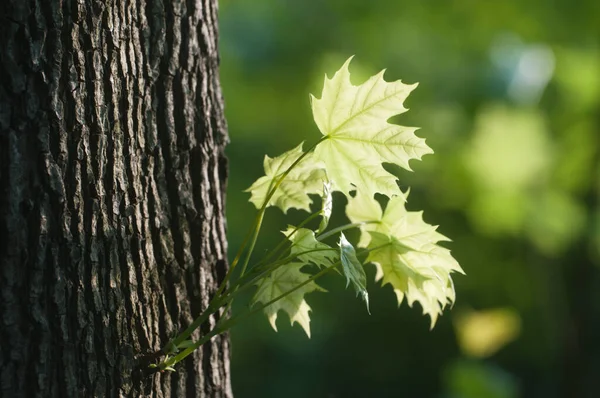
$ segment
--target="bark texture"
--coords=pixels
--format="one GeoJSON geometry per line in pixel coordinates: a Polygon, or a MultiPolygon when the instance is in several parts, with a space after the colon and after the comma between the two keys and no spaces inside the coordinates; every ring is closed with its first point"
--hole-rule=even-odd
{"type": "Polygon", "coordinates": [[[230,397],[228,338],[216,338],[190,359],[178,366],[178,372],[142,376],[138,354],[159,350],[172,334],[190,323],[207,304],[226,268],[224,209],[226,165],[223,149],[227,139],[218,73],[216,0],[1,0],[0,11],[0,397],[113,397],[118,396],[193,397],[230,397]]]}

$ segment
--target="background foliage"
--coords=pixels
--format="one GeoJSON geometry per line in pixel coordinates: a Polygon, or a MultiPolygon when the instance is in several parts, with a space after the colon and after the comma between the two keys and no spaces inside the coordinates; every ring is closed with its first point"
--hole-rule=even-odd
{"type": "MultiPolygon", "coordinates": [[[[412,164],[415,173],[397,170],[403,184],[412,186],[408,209],[425,211],[425,221],[441,225],[439,231],[453,239],[450,248],[468,276],[456,276],[457,304],[439,320],[433,332],[419,308],[395,307],[391,287],[375,288],[372,283],[374,268],[368,269],[372,316],[339,279],[321,283],[333,293],[308,295],[312,309],[312,339],[308,340],[299,326],[292,328],[283,314],[276,334],[262,315],[233,329],[233,387],[237,397],[501,397],[597,397],[600,386],[600,182],[600,3],[595,0],[566,1],[514,0],[491,2],[468,0],[447,1],[347,0],[221,0],[221,74],[231,138],[228,214],[230,249],[236,250],[256,211],[242,191],[261,175],[263,155],[276,156],[303,141],[314,142],[321,136],[312,120],[308,93],[320,94],[324,71],[331,75],[349,55],[357,54],[350,71],[365,78],[387,67],[386,79],[421,83],[406,102],[410,110],[395,121],[403,125],[422,127],[418,133],[437,153],[412,164]]],[[[287,221],[278,209],[269,208],[256,255],[280,240],[287,221]]],[[[292,222],[302,214],[291,210],[292,222]]]]}

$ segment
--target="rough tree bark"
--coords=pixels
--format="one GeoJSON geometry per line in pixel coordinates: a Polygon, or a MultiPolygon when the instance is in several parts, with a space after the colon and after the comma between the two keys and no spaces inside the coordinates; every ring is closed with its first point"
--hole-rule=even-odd
{"type": "Polygon", "coordinates": [[[226,161],[222,151],[227,139],[218,73],[216,0],[1,0],[0,11],[0,395],[4,397],[103,397],[126,396],[188,397],[230,397],[228,338],[215,338],[174,373],[143,375],[140,369],[145,366],[138,354],[159,350],[172,333],[187,325],[207,304],[226,268],[224,205],[226,161]]]}

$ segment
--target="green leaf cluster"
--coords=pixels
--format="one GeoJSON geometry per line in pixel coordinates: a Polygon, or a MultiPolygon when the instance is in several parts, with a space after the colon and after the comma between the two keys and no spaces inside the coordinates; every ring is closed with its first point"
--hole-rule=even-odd
{"type": "MultiPolygon", "coordinates": [[[[399,304],[406,298],[410,306],[418,301],[426,315],[430,315],[432,328],[445,306],[454,302],[455,296],[451,273],[463,271],[448,250],[437,244],[448,239],[437,232],[435,227],[424,222],[421,213],[407,211],[405,207],[407,195],[399,189],[397,178],[383,168],[383,163],[391,163],[410,170],[409,160],[421,159],[423,155],[433,153],[424,140],[415,135],[416,128],[400,126],[389,122],[390,118],[405,112],[404,102],[416,85],[407,85],[400,81],[386,82],[383,78],[384,70],[357,87],[350,82],[349,58],[331,78],[326,77],[321,98],[311,97],[312,110],[315,122],[322,135],[321,141],[304,153],[301,145],[273,159],[266,157],[264,163],[265,175],[257,180],[248,190],[251,194],[250,201],[259,209],[274,205],[285,212],[292,208],[310,211],[312,193],[322,197],[321,223],[316,230],[317,235],[329,236],[326,230],[332,209],[331,191],[341,192],[348,200],[346,215],[352,223],[331,232],[338,232],[351,227],[358,227],[362,233],[357,247],[368,253],[365,263],[373,263],[377,269],[376,279],[392,286],[399,304]],[[376,194],[385,195],[389,200],[384,210],[375,199],[376,194]]],[[[337,254],[309,229],[290,227],[284,233],[288,237],[293,263],[282,265],[281,270],[291,266],[295,278],[306,278],[310,271],[300,272],[302,265],[313,264],[323,268],[340,266],[347,282],[368,305],[366,274],[353,246],[341,232],[337,254]]],[[[292,322],[299,322],[309,336],[308,306],[303,297],[307,293],[321,289],[311,283],[310,288],[302,288],[293,293],[294,299],[281,304],[272,304],[264,310],[274,328],[277,310],[285,310],[292,322]]],[[[281,293],[279,278],[288,274],[277,271],[258,282],[259,293],[253,303],[268,302],[281,293]]]]}

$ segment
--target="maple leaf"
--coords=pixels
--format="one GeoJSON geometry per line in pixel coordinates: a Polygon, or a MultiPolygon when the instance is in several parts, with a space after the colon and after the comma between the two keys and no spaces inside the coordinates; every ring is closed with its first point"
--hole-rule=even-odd
{"type": "MultiPolygon", "coordinates": [[[[269,275],[263,278],[257,283],[258,289],[252,301],[252,305],[258,302],[267,303],[307,281],[312,276],[300,270],[306,264],[300,263],[290,263],[276,269],[269,275]]],[[[304,330],[309,338],[310,336],[310,320],[309,313],[311,309],[304,299],[305,294],[315,291],[326,291],[312,281],[299,288],[270,305],[265,307],[264,311],[273,329],[277,331],[276,322],[279,310],[283,310],[288,314],[292,325],[297,322],[304,330]]]]}
{"type": "Polygon", "coordinates": [[[405,196],[398,196],[390,199],[384,212],[374,198],[358,191],[355,197],[350,199],[346,209],[346,214],[352,222],[378,221],[361,225],[361,239],[358,245],[370,249],[367,261],[374,263],[377,269],[376,280],[382,280],[382,284],[391,284],[400,306],[405,296],[411,308],[415,301],[419,302],[425,314],[430,315],[432,328],[446,305],[454,302],[455,298],[454,286],[450,274],[454,272],[464,273],[448,249],[438,246],[438,242],[448,240],[445,236],[436,231],[437,227],[425,223],[422,217],[422,212],[412,212],[405,210],[405,196]]]}
{"type": "Polygon", "coordinates": [[[287,230],[282,232],[292,244],[290,251],[292,255],[309,251],[311,252],[307,253],[301,254],[295,259],[305,264],[310,262],[322,267],[328,267],[336,260],[337,256],[336,250],[335,250],[326,244],[316,240],[314,232],[312,230],[304,228],[299,228],[293,235],[292,233],[295,229],[295,227],[289,225],[287,230]]]}
{"type": "Polygon", "coordinates": [[[383,78],[384,71],[370,78],[364,83],[358,86],[351,85],[349,68],[350,57],[332,78],[325,77],[321,99],[311,96],[314,119],[319,129],[326,139],[316,146],[313,159],[322,161],[334,189],[347,194],[357,187],[371,193],[379,192],[390,197],[400,193],[394,176],[383,169],[382,162],[389,162],[410,170],[409,159],[420,159],[423,155],[434,152],[426,145],[424,140],[415,135],[416,128],[406,127],[388,123],[388,118],[406,112],[403,103],[416,84],[406,85],[400,81],[386,82],[383,78]]]}
{"type": "MultiPolygon", "coordinates": [[[[267,206],[277,206],[285,213],[291,208],[309,211],[312,200],[308,194],[321,194],[323,190],[323,184],[327,179],[321,163],[313,159],[313,153],[309,153],[298,163],[282,181],[278,188],[270,199],[267,206]]],[[[261,177],[245,191],[251,193],[250,201],[258,208],[262,206],[270,190],[274,187],[278,180],[289,167],[304,153],[301,144],[295,148],[275,158],[265,157],[263,164],[266,175],[261,177]]]]}

